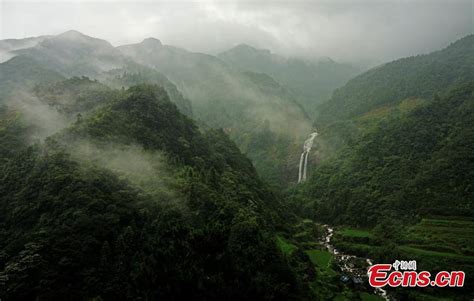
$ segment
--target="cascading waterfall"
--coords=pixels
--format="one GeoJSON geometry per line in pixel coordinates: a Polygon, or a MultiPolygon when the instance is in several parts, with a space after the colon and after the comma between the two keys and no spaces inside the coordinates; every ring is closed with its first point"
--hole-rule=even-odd
{"type": "Polygon", "coordinates": [[[299,168],[298,183],[300,183],[302,178],[302,173],[304,161],[305,153],[304,151],[301,155],[300,159],[299,168]]]}
{"type": "Polygon", "coordinates": [[[300,158],[299,168],[298,183],[300,183],[306,180],[307,170],[308,156],[311,149],[313,145],[313,141],[318,134],[315,130],[315,132],[311,133],[309,137],[304,143],[303,147],[303,151],[300,158]]]}

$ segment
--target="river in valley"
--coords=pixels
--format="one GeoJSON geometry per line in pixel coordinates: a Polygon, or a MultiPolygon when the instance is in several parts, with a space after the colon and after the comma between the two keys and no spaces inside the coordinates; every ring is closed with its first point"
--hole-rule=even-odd
{"type": "MultiPolygon", "coordinates": [[[[324,237],[323,244],[336,260],[337,264],[341,270],[343,275],[340,280],[345,280],[349,281],[352,280],[355,284],[360,283],[361,284],[365,282],[367,278],[367,268],[373,264],[372,260],[368,258],[364,258],[358,257],[354,255],[344,254],[338,250],[331,244],[331,240],[334,233],[334,229],[327,225],[322,225],[326,229],[326,233],[324,237]]],[[[373,293],[388,301],[392,299],[387,295],[387,291],[381,288],[375,288],[373,293]]]]}
{"type": "MultiPolygon", "coordinates": [[[[347,283],[351,282],[356,286],[361,286],[363,287],[367,285],[367,268],[373,264],[372,259],[366,258],[362,258],[354,255],[344,254],[332,246],[331,239],[334,233],[334,229],[328,225],[321,225],[325,228],[326,233],[323,239],[322,243],[334,257],[342,273],[341,280],[342,282],[347,283]]],[[[298,183],[304,182],[307,178],[307,174],[308,156],[313,146],[314,140],[318,136],[318,132],[314,130],[305,141],[303,145],[303,151],[300,156],[298,179],[298,183]]],[[[375,288],[372,292],[385,300],[391,300],[387,293],[387,291],[381,288],[375,288]]]]}

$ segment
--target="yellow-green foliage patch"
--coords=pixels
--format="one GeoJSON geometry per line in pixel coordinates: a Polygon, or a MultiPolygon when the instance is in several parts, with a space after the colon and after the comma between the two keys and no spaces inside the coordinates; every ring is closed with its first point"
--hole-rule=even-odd
{"type": "Polygon", "coordinates": [[[306,252],[310,259],[313,264],[314,264],[322,270],[326,270],[329,269],[330,261],[331,263],[332,255],[328,251],[318,250],[307,250],[306,252]]]}
{"type": "Polygon", "coordinates": [[[284,238],[279,235],[277,235],[276,238],[277,244],[282,253],[289,255],[291,255],[292,252],[297,249],[297,246],[294,245],[285,240],[284,238]]]}
{"type": "Polygon", "coordinates": [[[386,117],[391,114],[394,108],[390,106],[384,106],[372,110],[366,113],[360,117],[358,118],[362,121],[366,121],[376,119],[380,119],[386,117]]]}
{"type": "Polygon", "coordinates": [[[409,112],[421,106],[422,106],[429,102],[428,101],[424,99],[418,98],[409,98],[411,99],[406,99],[400,102],[399,106],[398,107],[400,111],[404,113],[409,112]]]}

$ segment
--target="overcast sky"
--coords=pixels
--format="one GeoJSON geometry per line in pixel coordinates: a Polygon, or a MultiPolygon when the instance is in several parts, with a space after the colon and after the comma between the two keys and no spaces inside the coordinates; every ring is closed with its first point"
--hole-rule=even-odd
{"type": "Polygon", "coordinates": [[[89,35],[105,39],[116,45],[139,42],[144,38],[152,36],[167,44],[183,47],[190,50],[214,54],[240,43],[245,43],[285,55],[313,57],[327,56],[340,61],[358,62],[363,61],[379,62],[438,49],[461,37],[473,32],[474,0],[374,0],[370,1],[346,0],[306,1],[291,0],[277,1],[262,0],[250,1],[227,0],[203,1],[112,1],[56,0],[44,1],[0,0],[0,39],[25,37],[60,33],[70,29],[75,29],[89,35]]]}

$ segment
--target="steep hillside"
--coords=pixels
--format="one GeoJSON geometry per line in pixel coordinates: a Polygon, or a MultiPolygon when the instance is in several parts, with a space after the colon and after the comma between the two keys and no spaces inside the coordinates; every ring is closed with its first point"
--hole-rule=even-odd
{"type": "MultiPolygon", "coordinates": [[[[335,246],[343,252],[371,258],[381,262],[392,262],[399,258],[412,258],[417,260],[417,268],[435,273],[441,270],[462,270],[469,274],[474,268],[472,239],[474,206],[474,169],[472,151],[474,147],[474,104],[473,59],[474,41],[472,35],[459,40],[442,50],[429,54],[393,61],[360,75],[335,92],[331,100],[320,106],[321,114],[315,122],[320,133],[315,142],[319,153],[319,163],[311,169],[311,175],[308,181],[289,191],[289,195],[302,215],[336,226],[335,246]]],[[[453,299],[472,296],[473,286],[469,284],[462,288],[447,291],[439,288],[412,290],[391,290],[390,295],[399,300],[423,300],[435,297],[453,299]]]]}
{"type": "Polygon", "coordinates": [[[390,216],[406,221],[423,216],[441,215],[456,216],[472,216],[474,192],[472,185],[474,178],[471,150],[474,146],[474,84],[471,82],[454,89],[441,98],[436,98],[427,104],[406,113],[398,114],[393,113],[384,119],[378,119],[374,127],[369,128],[366,123],[364,132],[356,139],[347,143],[340,151],[338,155],[328,160],[316,169],[310,181],[305,188],[309,198],[314,200],[316,217],[338,223],[350,223],[360,226],[372,226],[390,216]]]}
{"type": "Polygon", "coordinates": [[[343,87],[335,91],[331,99],[319,106],[317,122],[321,123],[354,117],[385,105],[389,105],[395,102],[411,97],[430,98],[436,93],[472,79],[474,74],[474,35],[469,35],[453,43],[444,49],[429,54],[400,59],[380,66],[370,70],[352,79],[343,87]]]}
{"type": "Polygon", "coordinates": [[[313,115],[318,104],[329,99],[334,89],[339,87],[346,83],[349,79],[358,73],[357,69],[345,64],[340,64],[329,59],[324,59],[317,62],[303,60],[296,58],[286,58],[270,52],[269,50],[257,49],[245,44],[242,44],[219,54],[218,57],[231,66],[240,70],[267,73],[285,86],[294,91],[298,102],[301,103],[307,112],[313,115]]]}
{"type": "Polygon", "coordinates": [[[35,46],[40,42],[49,37],[50,36],[41,36],[37,37],[34,37],[22,39],[10,39],[0,40],[0,64],[10,59],[16,55],[12,51],[28,48],[35,46]]]}
{"type": "MultiPolygon", "coordinates": [[[[270,95],[262,91],[258,81],[248,80],[248,76],[235,71],[220,60],[212,56],[191,52],[171,46],[164,45],[158,40],[150,38],[138,44],[128,45],[118,47],[123,53],[133,58],[139,63],[153,67],[162,72],[178,85],[187,98],[191,100],[196,117],[213,127],[238,128],[236,129],[251,128],[258,122],[268,119],[273,129],[288,133],[295,132],[302,126],[307,126],[307,120],[303,111],[287,94],[277,93],[270,95]],[[281,112],[279,107],[285,107],[287,112],[281,112]]],[[[284,90],[277,87],[278,91],[284,90]]]]}
{"type": "Polygon", "coordinates": [[[117,48],[141,64],[155,68],[169,77],[192,103],[194,117],[202,123],[213,128],[223,128],[238,145],[241,150],[254,161],[260,174],[275,187],[287,186],[290,182],[286,174],[296,174],[297,162],[290,159],[292,154],[288,151],[295,145],[299,145],[301,141],[311,130],[309,119],[305,111],[297,101],[297,96],[266,74],[251,72],[241,72],[232,68],[217,58],[212,56],[189,52],[185,50],[161,44],[159,40],[149,38],[138,44],[122,46],[117,48]],[[266,131],[270,131],[271,135],[283,137],[277,140],[282,144],[276,146],[271,146],[263,144],[255,144],[253,148],[248,145],[266,131]],[[263,157],[262,153],[274,153],[273,148],[278,148],[278,163],[263,157]]]}
{"type": "Polygon", "coordinates": [[[108,86],[119,88],[124,87],[128,88],[134,85],[143,84],[152,84],[162,86],[166,91],[169,96],[171,101],[176,104],[179,110],[184,114],[191,117],[193,115],[191,102],[186,98],[182,94],[178,89],[166,76],[154,69],[136,64],[134,65],[130,65],[125,68],[111,70],[102,74],[99,78],[105,82],[108,86]]]}
{"type": "Polygon", "coordinates": [[[64,78],[85,76],[99,80],[113,87],[128,87],[142,83],[156,84],[164,87],[170,96],[172,101],[176,103],[181,111],[189,116],[193,115],[190,102],[184,98],[175,85],[162,74],[155,70],[141,65],[124,56],[108,42],[85,35],[75,31],[69,31],[56,36],[47,36],[39,38],[29,38],[12,41],[8,40],[0,41],[0,46],[4,45],[12,59],[0,64],[0,97],[4,98],[12,94],[16,91],[29,92],[37,85],[51,84],[64,78]]]}
{"type": "MultiPolygon", "coordinates": [[[[242,72],[234,70],[215,57],[191,52],[170,46],[162,45],[157,39],[147,39],[139,44],[114,48],[106,41],[89,37],[74,30],[59,35],[45,38],[35,46],[12,52],[17,56],[11,60],[0,65],[0,74],[5,74],[5,80],[1,81],[5,97],[17,91],[22,90],[22,96],[16,95],[13,101],[23,103],[23,97],[38,96],[44,104],[62,106],[62,110],[69,110],[69,117],[79,112],[78,107],[82,110],[84,106],[95,107],[102,101],[102,96],[86,98],[92,103],[84,103],[84,95],[75,95],[73,86],[75,81],[81,86],[79,79],[55,83],[65,77],[73,76],[97,79],[108,86],[115,88],[125,88],[138,84],[156,84],[164,87],[171,99],[185,115],[196,117],[201,127],[223,128],[246,154],[254,159],[260,173],[275,186],[288,185],[289,181],[287,177],[281,175],[293,173],[297,164],[288,159],[290,155],[286,150],[300,144],[301,140],[310,130],[310,122],[303,108],[297,103],[295,94],[284,88],[272,78],[262,73],[242,72]],[[268,148],[254,150],[247,146],[250,140],[249,133],[258,133],[263,128],[270,129],[273,135],[282,136],[277,159],[285,164],[275,164],[261,156],[261,152],[272,151],[268,148]],[[179,88],[169,80],[167,76],[177,83],[179,88]]],[[[106,95],[106,89],[96,92],[106,95]]]]}
{"type": "MultiPolygon", "coordinates": [[[[474,140],[474,82],[471,81],[457,86],[429,100],[407,99],[399,103],[371,111],[349,122],[357,134],[347,135],[347,139],[332,150],[333,154],[314,167],[310,179],[291,193],[293,202],[303,215],[338,226],[340,230],[334,240],[336,247],[346,253],[372,258],[381,262],[393,262],[399,258],[410,258],[417,261],[417,268],[435,273],[442,270],[463,270],[468,275],[473,273],[474,267],[472,236],[474,225],[472,218],[474,214],[474,162],[473,158],[474,140]]],[[[410,291],[396,289],[390,294],[397,300],[417,300],[430,299],[434,296],[451,300],[472,297],[473,285],[466,282],[465,287],[449,290],[438,288],[422,289],[410,291]]],[[[322,129],[321,139],[328,141],[346,127],[336,129],[329,127],[322,129]]]]}
{"type": "Polygon", "coordinates": [[[0,64],[0,103],[12,96],[16,92],[21,91],[26,92],[30,90],[37,84],[42,84],[49,83],[60,80],[64,78],[61,74],[46,67],[35,60],[26,56],[17,56],[5,62],[0,64]]]}
{"type": "Polygon", "coordinates": [[[280,217],[278,199],[263,186],[251,164],[222,132],[216,131],[201,134],[191,120],[180,113],[162,88],[141,85],[133,87],[61,133],[47,139],[45,144],[32,147],[20,146],[17,152],[5,154],[0,185],[1,255],[1,298],[17,300],[41,299],[102,300],[176,298],[212,300],[261,298],[283,300],[303,297],[294,274],[276,247],[272,228],[280,217]]]}
{"type": "Polygon", "coordinates": [[[118,91],[115,91],[100,83],[96,80],[92,80],[86,77],[74,77],[69,79],[48,84],[38,84],[32,90],[35,96],[42,102],[54,108],[63,114],[70,118],[76,118],[77,114],[87,114],[94,109],[115,98],[118,97],[118,91]]]}
{"type": "Polygon", "coordinates": [[[45,39],[34,47],[18,50],[13,52],[14,54],[25,55],[33,58],[48,68],[56,71],[68,77],[73,76],[97,76],[99,73],[124,66],[128,63],[125,57],[107,41],[90,37],[76,31],[71,30],[67,32],[45,39]]]}

